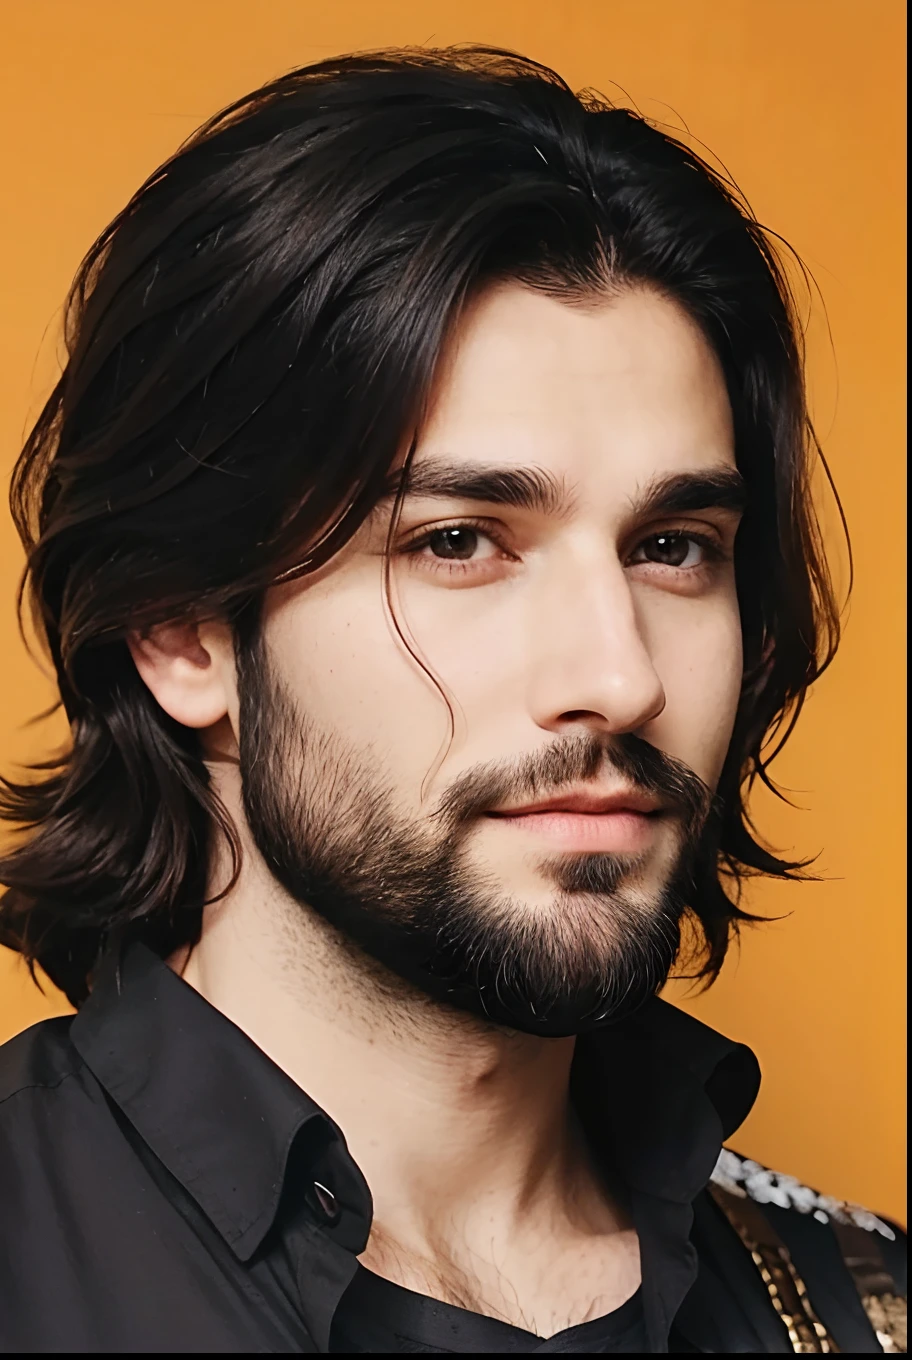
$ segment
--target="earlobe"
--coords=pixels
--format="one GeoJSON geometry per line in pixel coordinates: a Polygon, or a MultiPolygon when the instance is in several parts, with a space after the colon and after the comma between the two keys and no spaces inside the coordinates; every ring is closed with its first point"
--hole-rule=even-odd
{"type": "Polygon", "coordinates": [[[229,681],[225,664],[233,662],[230,646],[224,648],[218,630],[206,629],[205,646],[198,625],[190,622],[157,625],[144,633],[135,632],[128,635],[128,645],[139,675],[163,710],[183,726],[199,729],[211,727],[223,719],[229,711],[229,681]]]}

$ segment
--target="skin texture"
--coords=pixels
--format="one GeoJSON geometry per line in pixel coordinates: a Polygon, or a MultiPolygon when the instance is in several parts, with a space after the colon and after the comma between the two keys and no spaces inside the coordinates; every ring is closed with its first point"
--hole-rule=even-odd
{"type": "MultiPolygon", "coordinates": [[[[444,688],[456,718],[451,742],[446,705],[393,628],[383,586],[389,506],[384,506],[320,575],[274,589],[267,601],[264,632],[272,669],[301,712],[377,764],[402,816],[419,827],[452,781],[484,763],[527,757],[568,736],[635,734],[686,765],[712,788],[729,745],[741,680],[741,635],[731,555],[739,514],[719,505],[671,515],[643,509],[645,496],[663,478],[735,468],[731,414],[720,366],[697,328],[675,304],[648,291],[626,291],[580,306],[515,285],[499,285],[473,303],[446,353],[415,456],[415,469],[435,463],[534,469],[563,493],[552,506],[531,509],[423,496],[407,496],[394,539],[391,603],[407,641],[444,688]],[[408,553],[428,530],[467,523],[479,536],[467,561],[440,557],[441,536],[408,553]],[[661,534],[677,537],[679,563],[652,560],[661,534]]],[[[137,668],[159,703],[176,721],[201,730],[216,786],[238,826],[245,854],[241,878],[225,899],[207,908],[201,942],[172,962],[191,984],[241,1027],[339,1123],[375,1197],[375,1223],[364,1264],[408,1287],[514,1322],[544,1336],[616,1308],[640,1282],[636,1235],[587,1157],[566,1099],[574,1039],[546,1039],[500,1028],[442,1005],[357,956],[322,919],[292,900],[271,875],[245,827],[237,762],[238,702],[232,638],[222,625],[161,627],[130,641],[137,668]]],[[[550,910],[555,889],[541,862],[556,836],[583,836],[580,821],[559,827],[482,817],[471,831],[466,850],[472,865],[531,914],[550,910]]],[[[605,834],[644,853],[637,886],[647,898],[660,892],[673,869],[682,836],[674,818],[601,825],[605,834]]],[[[214,849],[210,882],[220,888],[227,866],[214,849]]]]}

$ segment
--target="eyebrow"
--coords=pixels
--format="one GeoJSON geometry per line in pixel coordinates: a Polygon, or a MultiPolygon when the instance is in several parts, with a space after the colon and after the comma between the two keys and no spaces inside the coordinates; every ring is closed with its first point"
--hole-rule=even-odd
{"type": "Polygon", "coordinates": [[[748,503],[747,485],[740,472],[731,466],[670,475],[653,479],[631,499],[631,506],[638,516],[672,514],[716,508],[742,514],[748,503]]]}
{"type": "MultiPolygon", "coordinates": [[[[450,499],[483,502],[552,515],[566,513],[572,506],[573,498],[570,488],[564,479],[541,468],[453,463],[430,459],[412,466],[408,471],[405,489],[405,496],[435,499],[450,499]]],[[[388,478],[386,499],[397,495],[405,470],[400,469],[388,478]]]]}
{"type": "MultiPolygon", "coordinates": [[[[430,459],[409,468],[404,496],[434,499],[465,500],[506,506],[547,515],[566,515],[572,511],[577,496],[565,479],[541,468],[453,463],[430,459]]],[[[740,513],[747,505],[747,487],[741,474],[732,467],[720,467],[653,478],[630,498],[630,510],[639,517],[718,508],[740,513]]],[[[389,477],[384,501],[395,497],[401,486],[405,469],[399,469],[389,477]]]]}

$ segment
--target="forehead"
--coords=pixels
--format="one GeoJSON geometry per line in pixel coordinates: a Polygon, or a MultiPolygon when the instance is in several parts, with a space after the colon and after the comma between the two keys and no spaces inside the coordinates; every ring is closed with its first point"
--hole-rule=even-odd
{"type": "Polygon", "coordinates": [[[415,461],[434,458],[545,467],[583,489],[626,490],[654,477],[710,467],[734,466],[732,416],[720,363],[699,328],[677,304],[646,289],[630,289],[582,307],[514,283],[492,287],[470,306],[443,356],[427,421],[416,449],[415,461]]]}

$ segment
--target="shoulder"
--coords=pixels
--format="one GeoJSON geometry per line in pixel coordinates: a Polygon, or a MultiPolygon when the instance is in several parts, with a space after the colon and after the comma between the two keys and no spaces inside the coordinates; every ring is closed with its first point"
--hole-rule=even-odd
{"type": "Polygon", "coordinates": [[[723,1148],[712,1176],[712,1184],[737,1198],[753,1201],[757,1205],[772,1206],[825,1225],[858,1228],[886,1242],[905,1242],[905,1233],[899,1225],[850,1200],[841,1200],[805,1185],[797,1178],[742,1156],[728,1148],[723,1148]]]}
{"type": "Polygon", "coordinates": [[[711,1182],[736,1197],[749,1199],[758,1205],[771,1206],[810,1218],[823,1225],[835,1224],[860,1228],[892,1243],[906,1235],[898,1225],[857,1204],[826,1195],[802,1183],[794,1176],[768,1168],[729,1149],[722,1149],[711,1182]]]}
{"type": "Polygon", "coordinates": [[[38,1205],[56,1187],[70,1193],[67,1183],[73,1172],[71,1150],[87,1127],[87,1112],[96,1102],[92,1077],[69,1038],[70,1016],[42,1021],[0,1046],[0,1201],[5,1207],[0,1219],[0,1237],[27,1221],[38,1205]]]}
{"type": "Polygon", "coordinates": [[[0,1045],[0,1124],[20,1110],[27,1092],[56,1090],[65,1082],[82,1071],[84,1064],[71,1042],[69,1033],[72,1016],[65,1016],[39,1022],[0,1045]]]}
{"type": "Polygon", "coordinates": [[[794,1312],[805,1314],[810,1333],[832,1333],[842,1351],[906,1351],[906,1234],[898,1224],[857,1204],[821,1193],[793,1177],[723,1148],[709,1186],[711,1196],[746,1245],[772,1293],[771,1280],[778,1284],[778,1312],[785,1294],[794,1292],[794,1312]]]}
{"type": "Polygon", "coordinates": [[[111,1155],[104,1141],[105,1127],[112,1121],[99,1085],[70,1040],[70,1016],[40,1022],[0,1046],[0,1205],[0,1258],[11,1237],[17,1242],[18,1263],[25,1252],[25,1225],[35,1223],[59,1223],[65,1205],[79,1201],[91,1179],[93,1162],[100,1163],[111,1155]]]}

